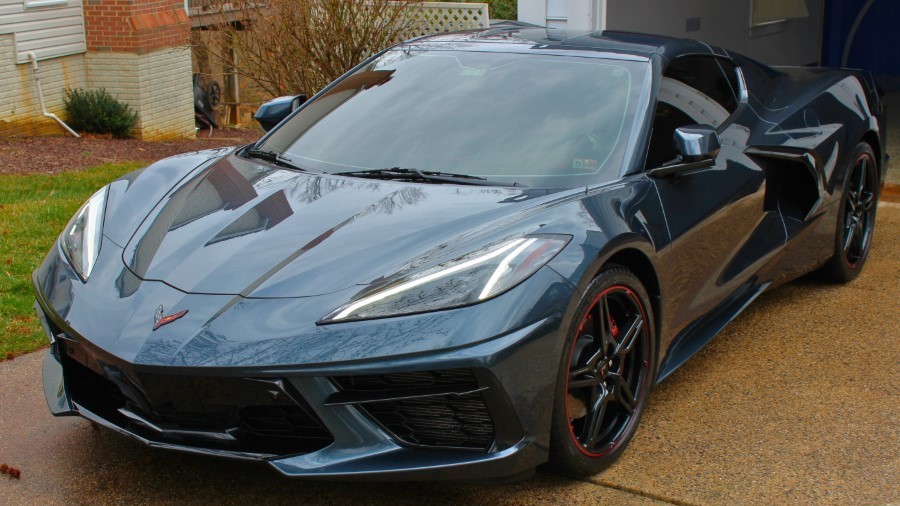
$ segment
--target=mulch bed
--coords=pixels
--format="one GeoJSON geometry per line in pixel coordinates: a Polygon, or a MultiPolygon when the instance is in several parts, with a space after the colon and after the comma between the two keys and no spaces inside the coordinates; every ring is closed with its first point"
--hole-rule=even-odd
{"type": "Polygon", "coordinates": [[[51,173],[82,169],[108,163],[134,161],[150,163],[163,158],[186,152],[221,147],[247,144],[260,138],[263,132],[258,130],[235,128],[219,128],[211,133],[207,130],[198,132],[195,140],[188,139],[165,142],[150,142],[131,139],[116,139],[106,136],[88,134],[81,138],[65,137],[39,137],[0,139],[0,174],[51,173]]]}

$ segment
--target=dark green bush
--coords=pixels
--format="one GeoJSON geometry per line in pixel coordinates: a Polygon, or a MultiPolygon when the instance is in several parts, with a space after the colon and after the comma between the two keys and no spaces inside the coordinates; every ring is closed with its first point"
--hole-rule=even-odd
{"type": "Polygon", "coordinates": [[[490,0],[489,2],[491,11],[494,18],[498,19],[517,20],[517,4],[516,0],[490,0]]]}
{"type": "Polygon", "coordinates": [[[102,88],[98,90],[86,90],[78,88],[66,91],[64,102],[70,125],[76,130],[89,133],[110,133],[114,136],[121,138],[129,135],[137,120],[137,113],[131,110],[129,106],[118,101],[102,88]]]}
{"type": "Polygon", "coordinates": [[[463,0],[467,2],[483,2],[489,4],[489,12],[492,19],[517,20],[517,0],[463,0]]]}

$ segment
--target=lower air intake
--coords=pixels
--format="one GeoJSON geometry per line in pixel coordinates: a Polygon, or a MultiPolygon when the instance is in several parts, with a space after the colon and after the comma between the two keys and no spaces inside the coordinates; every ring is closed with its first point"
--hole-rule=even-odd
{"type": "Polygon", "coordinates": [[[62,360],[73,401],[108,421],[148,440],[176,445],[268,456],[281,456],[309,453],[324,448],[333,442],[333,438],[305,400],[297,395],[292,400],[283,395],[272,398],[270,384],[251,379],[228,377],[200,377],[127,372],[111,362],[105,362],[107,377],[66,356],[62,360]],[[150,422],[155,430],[134,419],[150,422]],[[129,418],[123,412],[134,415],[129,418]]]}
{"type": "Polygon", "coordinates": [[[488,451],[494,442],[494,427],[482,393],[478,389],[478,383],[471,371],[466,369],[453,369],[424,372],[339,377],[335,379],[345,392],[368,393],[372,398],[358,405],[403,444],[421,447],[488,451]],[[415,392],[414,397],[395,399],[404,391],[415,392]],[[391,400],[377,400],[379,394],[396,397],[391,400]],[[429,389],[440,393],[429,393],[429,389]]]}

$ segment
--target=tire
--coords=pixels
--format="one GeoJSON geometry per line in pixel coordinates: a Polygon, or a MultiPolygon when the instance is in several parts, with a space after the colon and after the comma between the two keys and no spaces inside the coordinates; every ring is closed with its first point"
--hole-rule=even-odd
{"type": "Polygon", "coordinates": [[[853,153],[843,184],[840,204],[838,210],[833,255],[818,273],[821,278],[838,283],[846,283],[856,278],[860,273],[869,255],[874,232],[878,193],[880,186],[874,152],[868,144],[863,142],[857,145],[853,153]]]}
{"type": "Polygon", "coordinates": [[[653,315],[647,292],[635,275],[621,266],[609,265],[592,281],[580,303],[569,328],[559,367],[551,428],[550,468],[560,473],[580,476],[599,473],[608,467],[620,456],[634,436],[656,378],[658,356],[653,315]],[[595,322],[605,320],[609,323],[598,328],[595,322]],[[603,307],[610,318],[605,319],[600,316],[603,307]],[[603,333],[607,338],[593,338],[603,333]]]}

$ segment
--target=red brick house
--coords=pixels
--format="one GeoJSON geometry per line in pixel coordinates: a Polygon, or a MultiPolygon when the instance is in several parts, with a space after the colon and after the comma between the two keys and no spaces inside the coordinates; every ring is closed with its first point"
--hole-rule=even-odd
{"type": "Polygon", "coordinates": [[[0,0],[0,136],[41,135],[57,135],[66,133],[54,120],[43,116],[38,99],[32,60],[37,60],[46,110],[64,119],[63,98],[65,88],[105,89],[138,112],[139,118],[133,135],[149,141],[194,136],[191,58],[188,44],[190,23],[182,0],[0,0]]]}

